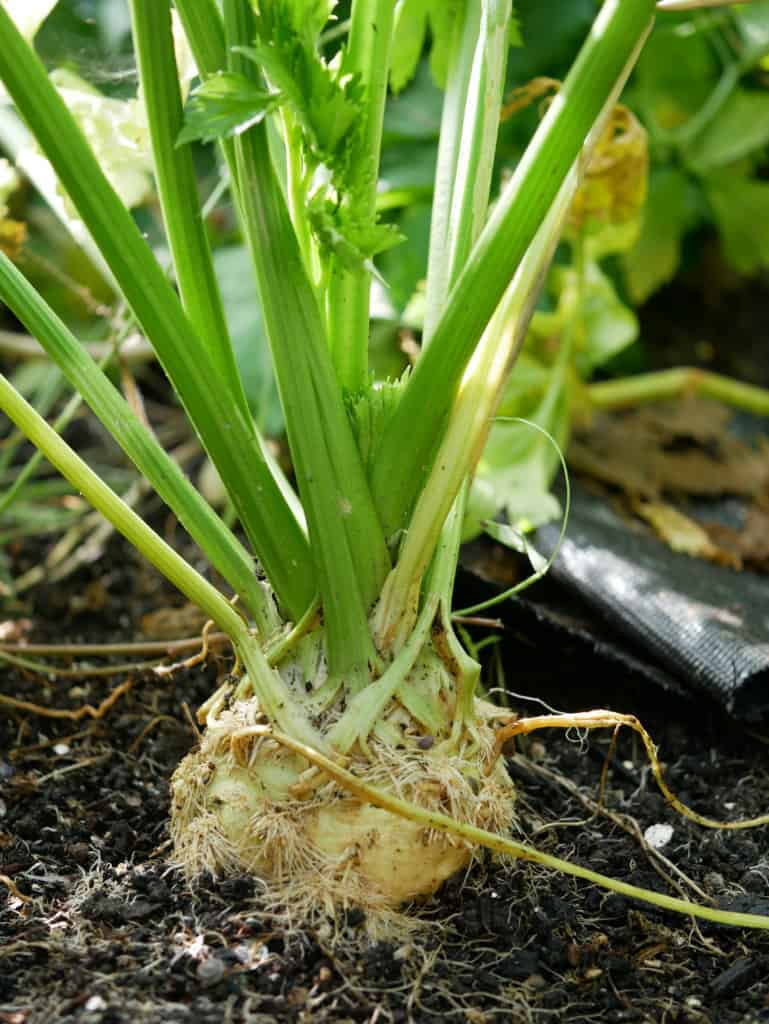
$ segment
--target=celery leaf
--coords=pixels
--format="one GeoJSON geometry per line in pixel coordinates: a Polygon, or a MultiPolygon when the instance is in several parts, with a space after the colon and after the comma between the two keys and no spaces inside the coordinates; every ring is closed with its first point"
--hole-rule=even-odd
{"type": "Polygon", "coordinates": [[[271,93],[257,87],[244,76],[233,72],[220,72],[210,78],[194,91],[187,108],[184,126],[177,141],[177,146],[197,140],[208,142],[220,138],[239,134],[260,121],[277,105],[281,98],[279,93],[271,93]]]}

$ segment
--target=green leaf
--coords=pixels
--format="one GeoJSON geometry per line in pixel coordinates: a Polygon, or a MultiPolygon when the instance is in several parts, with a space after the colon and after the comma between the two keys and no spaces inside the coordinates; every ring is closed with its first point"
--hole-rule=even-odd
{"type": "Polygon", "coordinates": [[[404,237],[394,224],[362,222],[355,219],[347,206],[341,205],[326,197],[325,192],[319,192],[311,200],[308,207],[308,218],[314,234],[323,249],[335,255],[343,266],[349,269],[363,268],[375,272],[371,259],[377,254],[388,250],[399,244],[404,237]]]}
{"type": "MultiPolygon", "coordinates": [[[[548,438],[520,423],[498,422],[493,425],[486,447],[477,468],[476,477],[484,481],[493,488],[497,510],[503,512],[508,522],[521,531],[527,531],[559,517],[561,510],[560,503],[549,491],[559,463],[557,452],[548,438]]],[[[568,421],[568,410],[564,400],[558,403],[556,416],[547,424],[541,424],[557,437],[565,437],[568,421]]]]}
{"type": "Polygon", "coordinates": [[[260,428],[269,436],[279,436],[284,430],[283,416],[272,367],[272,361],[263,326],[259,302],[248,250],[243,244],[216,249],[214,253],[214,264],[226,313],[234,350],[249,405],[260,428]]]}
{"type": "Polygon", "coordinates": [[[378,260],[378,265],[387,285],[391,299],[400,313],[404,310],[414,294],[420,282],[424,280],[427,269],[427,257],[429,245],[431,208],[426,202],[419,202],[406,208],[398,223],[399,235],[406,240],[394,251],[388,253],[378,260]]]}
{"type": "Polygon", "coordinates": [[[595,17],[596,5],[594,0],[571,0],[567,3],[562,0],[516,0],[515,6],[516,18],[511,25],[511,45],[522,47],[510,54],[508,69],[508,80],[520,85],[538,75],[546,74],[561,77],[575,56],[595,17]]]}
{"type": "Polygon", "coordinates": [[[337,0],[285,0],[285,6],[290,18],[293,29],[310,43],[314,44],[318,36],[327,23],[337,5],[337,0]]]}
{"type": "Polygon", "coordinates": [[[583,377],[589,377],[594,370],[605,363],[635,341],[638,335],[638,321],[634,313],[621,302],[613,285],[595,262],[587,265],[580,314],[581,342],[576,359],[577,368],[583,377]]]}
{"type": "Polygon", "coordinates": [[[665,166],[651,171],[649,190],[639,238],[632,250],[621,258],[627,290],[636,306],[641,303],[658,288],[673,278],[680,263],[682,237],[695,223],[698,218],[697,188],[684,173],[672,167],[665,166]]]}
{"type": "Polygon", "coordinates": [[[382,155],[377,193],[377,210],[390,210],[400,207],[407,207],[417,202],[428,200],[432,197],[437,163],[437,142],[402,142],[387,147],[382,155]]]}
{"type": "MultiPolygon", "coordinates": [[[[401,0],[397,11],[393,47],[390,82],[392,91],[397,94],[410,83],[416,73],[420,57],[424,49],[429,24],[431,45],[429,64],[435,83],[443,89],[447,77],[449,57],[456,20],[463,10],[462,0],[401,0]]],[[[486,14],[493,26],[503,24],[511,9],[511,0],[483,0],[486,14]]],[[[509,46],[523,45],[518,21],[513,17],[509,24],[509,46]]]]}
{"type": "Polygon", "coordinates": [[[734,162],[769,143],[769,93],[741,88],[735,89],[721,108],[717,116],[710,121],[705,129],[696,139],[687,154],[688,163],[698,172],[703,174],[734,162]]]}
{"type": "Polygon", "coordinates": [[[430,56],[430,69],[436,84],[443,88],[446,82],[453,36],[456,20],[461,13],[462,5],[458,0],[433,0],[430,11],[430,28],[432,36],[432,46],[430,56]]]}
{"type": "Polygon", "coordinates": [[[185,125],[177,141],[177,146],[197,140],[207,142],[241,133],[260,121],[277,106],[282,96],[258,88],[244,76],[234,72],[221,72],[208,79],[194,91],[188,105],[185,117],[185,125]]]}
{"type": "Polygon", "coordinates": [[[547,389],[551,374],[551,369],[525,350],[517,357],[499,406],[498,414],[507,417],[521,417],[528,418],[539,403],[547,389]]]}
{"type": "Polygon", "coordinates": [[[409,140],[438,140],[442,115],[443,95],[432,79],[427,60],[419,63],[413,80],[405,91],[388,102],[384,113],[383,138],[385,149],[394,142],[409,140]]]}
{"type": "Polygon", "coordinates": [[[340,150],[361,117],[362,92],[356,75],[341,75],[338,65],[326,62],[317,52],[315,36],[308,24],[317,24],[322,10],[329,7],[326,3],[301,4],[296,0],[275,0],[274,4],[264,5],[254,19],[256,34],[253,46],[236,46],[236,52],[256,64],[276,90],[281,93],[307,134],[308,141],[319,159],[333,166],[341,157],[340,150]]]}
{"type": "Polygon", "coordinates": [[[769,182],[735,179],[733,175],[720,174],[705,180],[706,194],[719,230],[726,259],[739,272],[749,274],[769,265],[769,182]]]}
{"type": "MultiPolygon", "coordinates": [[[[547,559],[539,553],[529,541],[523,532],[508,524],[489,521],[484,524],[485,532],[496,541],[528,557],[534,572],[541,572],[547,567],[547,559]]],[[[557,515],[548,518],[556,518],[560,511],[560,505],[557,515]]]]}
{"type": "Polygon", "coordinates": [[[377,442],[399,401],[408,376],[393,380],[381,381],[361,394],[347,397],[347,410],[361,457],[366,470],[370,468],[377,442]]]}

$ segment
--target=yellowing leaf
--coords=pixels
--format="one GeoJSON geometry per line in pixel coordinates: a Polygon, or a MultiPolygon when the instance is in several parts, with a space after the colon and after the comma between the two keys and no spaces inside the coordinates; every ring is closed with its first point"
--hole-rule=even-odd
{"type": "Polygon", "coordinates": [[[591,157],[573,201],[568,220],[567,233],[587,235],[591,256],[596,259],[610,252],[626,251],[634,244],[639,234],[648,181],[648,148],[646,132],[631,111],[622,105],[616,105],[591,157]]]}
{"type": "MultiPolygon", "coordinates": [[[[586,166],[571,207],[565,233],[569,237],[581,236],[587,238],[589,257],[598,259],[607,254],[626,251],[634,245],[639,235],[643,210],[647,194],[649,161],[647,135],[637,118],[627,107],[618,104],[613,110],[586,166]]],[[[540,75],[511,92],[506,98],[502,113],[503,121],[538,100],[543,100],[543,110],[561,86],[557,80],[540,75]]]]}

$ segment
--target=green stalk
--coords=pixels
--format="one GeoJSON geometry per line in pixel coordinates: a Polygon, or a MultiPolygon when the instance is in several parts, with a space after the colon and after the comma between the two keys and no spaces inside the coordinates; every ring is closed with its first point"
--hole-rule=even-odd
{"type": "MultiPolygon", "coordinates": [[[[174,0],[174,4],[191,48],[200,74],[204,80],[227,66],[223,19],[214,0],[174,0]]],[[[262,454],[295,518],[305,533],[306,527],[304,513],[298,498],[282,469],[257,430],[257,436],[262,454]]],[[[229,187],[235,203],[239,207],[237,173],[237,165],[233,139],[223,138],[218,141],[229,173],[229,187]]]]}
{"type": "Polygon", "coordinates": [[[124,451],[174,513],[215,567],[239,595],[262,629],[271,621],[267,597],[256,577],[252,558],[188,481],[174,460],[169,457],[87,352],[7,257],[0,252],[0,297],[34,336],[103,423],[124,451]]]}
{"type": "Polygon", "coordinates": [[[407,627],[413,603],[412,596],[431,560],[451,507],[463,484],[473,470],[484,448],[497,406],[513,363],[525,335],[542,282],[559,239],[578,180],[576,167],[563,186],[487,328],[466,372],[434,464],[415,506],[397,563],[385,586],[378,612],[377,626],[380,646],[387,644],[405,619],[407,627]]]}
{"type": "MultiPolygon", "coordinates": [[[[332,674],[349,674],[360,681],[367,676],[373,648],[367,624],[368,611],[389,568],[389,557],[328,352],[323,321],[281,189],[270,159],[266,125],[258,124],[235,139],[243,229],[251,254],[285,418],[292,458],[307,519],[313,555],[316,561],[332,674]]],[[[225,29],[232,69],[253,77],[259,73],[253,64],[232,49],[250,43],[251,11],[242,0],[224,0],[225,29]]]]}
{"type": "Polygon", "coordinates": [[[466,261],[486,219],[500,117],[503,85],[509,41],[510,4],[502,0],[485,0],[479,7],[471,5],[458,15],[442,118],[435,191],[432,211],[423,346],[429,342],[445,307],[449,292],[466,261]]]}
{"type": "Polygon", "coordinates": [[[418,362],[400,402],[387,427],[375,457],[371,486],[387,536],[403,527],[445,428],[447,417],[468,361],[510,280],[510,268],[516,268],[579,153],[585,139],[610,94],[651,27],[654,0],[607,0],[559,95],[554,100],[481,235],[450,294],[448,304],[431,341],[418,362]]]}
{"type": "Polygon", "coordinates": [[[183,305],[195,330],[207,346],[218,373],[246,421],[250,415],[228,330],[219,286],[215,275],[209,242],[199,206],[198,192],[190,145],[175,145],[183,125],[183,110],[171,27],[170,0],[131,0],[132,33],[138,63],[142,97],[149,123],[156,180],[166,230],[183,305]]]}
{"type": "Polygon", "coordinates": [[[760,416],[769,417],[769,390],[739,382],[722,375],[694,367],[682,367],[642,374],[633,377],[594,383],[587,386],[586,393],[590,408],[599,410],[623,408],[628,406],[690,395],[700,395],[760,416]]]}
{"type": "Polygon", "coordinates": [[[78,491],[96,509],[181,592],[208,615],[220,629],[228,634],[246,666],[252,685],[269,717],[277,723],[283,722],[288,733],[313,745],[325,746],[285,687],[279,675],[272,669],[238,613],[220,593],[182,558],[109,488],[18,393],[4,376],[0,375],[0,408],[78,491]]]}
{"type": "MultiPolygon", "coordinates": [[[[215,0],[174,0],[174,6],[178,14],[202,80],[227,68],[227,64],[223,19],[215,0]]],[[[237,200],[236,165],[233,140],[229,138],[221,138],[219,144],[227,165],[230,177],[230,186],[237,200]]]]}
{"type": "MultiPolygon", "coordinates": [[[[510,5],[503,1],[485,0],[479,8],[469,8],[457,17],[442,119],[432,216],[423,345],[429,343],[434,326],[444,309],[450,289],[466,261],[485,221],[488,207],[508,47],[510,5]]],[[[452,438],[447,437],[412,517],[394,571],[387,580],[376,616],[379,649],[409,630],[415,613],[421,582],[443,530],[449,511],[454,503],[453,519],[462,522],[466,497],[466,479],[480,454],[501,382],[509,367],[510,345],[496,358],[493,337],[487,344],[463,402],[451,421],[452,438]]],[[[450,573],[457,554],[457,544],[442,543],[437,560],[448,564],[436,566],[437,574],[450,573]]],[[[509,312],[497,311],[495,335],[505,334],[509,312]]]]}
{"type": "MultiPolygon", "coordinates": [[[[395,0],[353,0],[349,38],[343,61],[343,71],[358,76],[364,90],[363,111],[350,178],[348,184],[357,219],[361,223],[373,223],[376,218],[376,199],[384,110],[387,91],[393,31],[395,0]]],[[[338,380],[342,387],[353,393],[368,386],[368,339],[369,335],[370,273],[366,267],[347,269],[337,260],[332,260],[327,299],[328,339],[338,380]]]]}
{"type": "Polygon", "coordinates": [[[201,77],[205,78],[226,68],[226,55],[224,29],[222,16],[215,0],[174,0],[174,6],[177,11],[201,77]]]}
{"type": "Polygon", "coordinates": [[[299,618],[313,598],[316,586],[304,533],[293,515],[263,457],[252,423],[233,402],[207,349],[190,324],[177,297],[126,208],[107,181],[87,143],[34,52],[27,46],[4,7],[0,4],[0,76],[95,241],[181,399],[207,451],[217,467],[250,540],[282,602],[292,617],[299,618]]]}

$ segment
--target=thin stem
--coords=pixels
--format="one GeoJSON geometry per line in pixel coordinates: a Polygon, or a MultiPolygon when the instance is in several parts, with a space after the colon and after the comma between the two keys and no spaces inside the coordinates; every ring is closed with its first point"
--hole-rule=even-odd
{"type": "Polygon", "coordinates": [[[87,143],[36,55],[23,40],[4,6],[0,5],[0,76],[17,107],[29,125],[113,273],[137,319],[156,351],[236,506],[241,521],[281,601],[293,617],[299,617],[313,598],[316,586],[306,538],[264,460],[251,417],[246,420],[237,404],[233,404],[207,349],[191,325],[165,275],[126,208],[105,177],[87,143]]]}
{"type": "Polygon", "coordinates": [[[242,618],[225,597],[183,559],[110,489],[17,392],[6,378],[0,374],[0,408],[78,491],[189,600],[200,607],[232,640],[246,667],[252,684],[268,716],[294,736],[310,743],[322,742],[299,706],[290,695],[278,674],[271,668],[242,618]]]}
{"type": "Polygon", "coordinates": [[[240,617],[222,595],[184,560],[111,490],[16,391],[6,378],[0,374],[0,407],[32,443],[42,450],[48,460],[66,479],[176,586],[191,601],[201,607],[228,634],[236,623],[242,624],[240,617]]]}
{"type": "Polygon", "coordinates": [[[462,375],[489,319],[509,284],[511,267],[515,268],[525,253],[617,81],[625,78],[651,25],[653,0],[606,0],[561,92],[556,96],[490,218],[459,277],[431,341],[418,362],[398,406],[386,428],[375,458],[371,484],[387,536],[402,528],[433,459],[462,375]]]}
{"type": "Polygon", "coordinates": [[[509,44],[509,3],[500,5],[488,0],[479,7],[471,4],[457,16],[454,41],[443,111],[432,213],[423,346],[429,342],[445,307],[449,292],[466,261],[486,219],[500,116],[504,75],[509,44]]]}
{"type": "Polygon", "coordinates": [[[769,916],[718,910],[628,884],[542,852],[533,847],[468,824],[462,823],[440,812],[427,809],[365,782],[330,758],[286,736],[266,728],[259,731],[303,756],[337,782],[345,790],[362,800],[407,820],[419,822],[427,829],[434,829],[503,855],[532,862],[590,882],[610,891],[672,911],[732,926],[769,930],[769,916]]]}
{"type": "Polygon", "coordinates": [[[257,580],[252,559],[189,482],[176,463],[162,448],[101,370],[56,315],[4,254],[0,253],[0,297],[37,338],[68,379],[104,424],[127,455],[174,512],[193,538],[263,626],[270,621],[268,600],[257,580]]]}
{"type": "Polygon", "coordinates": [[[397,630],[402,619],[410,614],[411,597],[430,561],[452,504],[483,451],[507,377],[527,330],[540,288],[558,242],[578,180],[576,165],[562,187],[492,319],[468,367],[450,417],[449,424],[432,469],[416,503],[395,569],[388,580],[383,593],[380,620],[384,642],[397,630]]]}
{"type": "Polygon", "coordinates": [[[176,141],[183,127],[183,110],[171,27],[170,0],[130,0],[134,45],[138,63],[142,95],[150,130],[155,173],[164,221],[182,301],[191,323],[207,346],[233,401],[238,403],[245,419],[250,413],[227,327],[221,294],[214,270],[210,247],[200,208],[198,192],[190,144],[178,146],[176,141]]]}
{"type": "Polygon", "coordinates": [[[215,0],[173,0],[189,44],[192,50],[199,73],[205,78],[226,68],[225,36],[222,16],[215,0]]]}
{"type": "MultiPolygon", "coordinates": [[[[364,91],[363,110],[348,187],[351,194],[357,220],[361,223],[374,222],[376,218],[376,197],[383,122],[393,31],[395,0],[353,0],[349,38],[343,61],[343,71],[358,76],[364,91]]],[[[338,380],[343,387],[353,392],[368,385],[368,346],[370,287],[370,272],[366,267],[346,268],[333,259],[328,289],[327,312],[329,343],[338,380]]]]}
{"type": "Polygon", "coordinates": [[[616,409],[638,404],[696,395],[707,397],[760,416],[769,417],[769,390],[743,383],[713,372],[693,367],[682,367],[642,374],[633,377],[595,383],[586,386],[586,395],[591,408],[602,410],[616,409]]]}

